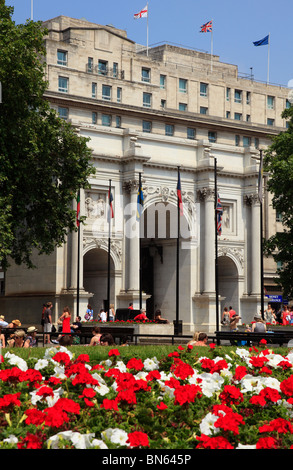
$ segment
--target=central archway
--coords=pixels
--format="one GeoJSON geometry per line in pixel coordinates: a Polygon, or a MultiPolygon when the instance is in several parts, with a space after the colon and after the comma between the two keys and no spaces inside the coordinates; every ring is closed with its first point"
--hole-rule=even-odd
{"type": "Polygon", "coordinates": [[[228,256],[219,256],[218,261],[219,292],[221,300],[221,314],[223,311],[224,307],[232,306],[235,311],[239,314],[239,275],[237,267],[234,261],[228,256]]]}

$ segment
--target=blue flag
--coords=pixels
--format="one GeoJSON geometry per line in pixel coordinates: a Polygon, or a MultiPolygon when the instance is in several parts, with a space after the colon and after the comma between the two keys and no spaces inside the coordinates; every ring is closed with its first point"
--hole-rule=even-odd
{"type": "Polygon", "coordinates": [[[136,220],[139,221],[140,219],[141,214],[144,203],[144,197],[141,184],[140,184],[138,189],[137,200],[137,205],[136,220]]]}
{"type": "Polygon", "coordinates": [[[267,35],[267,36],[260,40],[254,42],[252,43],[256,46],[268,45],[269,41],[269,35],[267,35]]]}

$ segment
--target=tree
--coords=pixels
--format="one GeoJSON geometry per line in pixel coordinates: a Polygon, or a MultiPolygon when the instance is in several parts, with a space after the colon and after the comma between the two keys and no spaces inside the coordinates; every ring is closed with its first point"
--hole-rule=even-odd
{"type": "Polygon", "coordinates": [[[272,138],[272,144],[265,153],[264,164],[264,168],[269,174],[267,189],[273,194],[272,203],[274,209],[278,212],[282,214],[282,220],[284,231],[277,233],[265,242],[265,251],[267,255],[272,255],[275,261],[282,263],[282,267],[277,271],[279,277],[277,281],[282,288],[285,296],[293,297],[293,107],[283,110],[282,117],[288,120],[288,126],[287,130],[272,138]]]}
{"type": "Polygon", "coordinates": [[[40,254],[49,254],[65,242],[67,233],[76,229],[75,216],[72,203],[77,197],[78,190],[88,186],[88,176],[94,172],[90,164],[91,152],[87,145],[88,140],[77,135],[72,126],[58,116],[44,97],[48,84],[45,79],[45,47],[44,38],[46,34],[41,22],[28,21],[24,24],[17,25],[12,20],[13,8],[5,6],[5,0],[0,0],[0,81],[2,85],[2,103],[0,103],[0,264],[6,269],[10,257],[18,264],[25,263],[28,267],[32,267],[31,256],[33,250],[37,250],[40,254]]]}

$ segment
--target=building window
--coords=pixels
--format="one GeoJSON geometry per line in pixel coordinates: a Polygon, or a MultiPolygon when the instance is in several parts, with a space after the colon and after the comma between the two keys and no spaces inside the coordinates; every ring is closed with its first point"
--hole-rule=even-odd
{"type": "Polygon", "coordinates": [[[161,100],[161,107],[164,109],[166,106],[166,100],[162,99],[161,100]]]}
{"type": "Polygon", "coordinates": [[[187,104],[183,103],[179,103],[179,111],[187,111],[187,104]]]}
{"type": "Polygon", "coordinates": [[[117,87],[117,101],[119,104],[122,100],[122,89],[121,87],[117,87]]]}
{"type": "Polygon", "coordinates": [[[88,57],[87,71],[90,73],[93,73],[93,59],[92,57],[88,57]]]}
{"type": "Polygon", "coordinates": [[[69,110],[69,109],[65,107],[58,107],[58,111],[59,117],[66,120],[67,118],[68,120],[69,110]]]}
{"type": "Polygon", "coordinates": [[[270,109],[274,109],[274,97],[272,96],[267,96],[267,108],[270,109]]]}
{"type": "Polygon", "coordinates": [[[110,101],[111,99],[111,95],[112,87],[107,85],[102,85],[102,99],[110,101]]]}
{"type": "Polygon", "coordinates": [[[230,111],[226,111],[226,118],[229,119],[230,119],[231,115],[230,111]]]}
{"type": "Polygon", "coordinates": [[[189,139],[194,140],[196,135],[196,130],[193,128],[187,128],[187,139],[189,139]]]}
{"type": "Polygon", "coordinates": [[[251,145],[251,138],[246,136],[244,136],[243,139],[243,146],[246,147],[250,147],[251,145]]]}
{"type": "Polygon", "coordinates": [[[200,107],[200,114],[208,114],[208,108],[206,107],[200,107]]]}
{"type": "Polygon", "coordinates": [[[92,98],[97,98],[97,83],[92,82],[92,98]]]}
{"type": "Polygon", "coordinates": [[[274,126],[275,122],[275,120],[270,118],[267,118],[267,125],[272,126],[274,126]]]}
{"type": "Polygon", "coordinates": [[[249,105],[250,105],[251,99],[251,93],[250,92],[246,92],[246,104],[249,105]]]}
{"type": "Polygon", "coordinates": [[[57,64],[59,65],[66,66],[68,65],[67,58],[68,60],[68,55],[67,51],[57,50],[57,64]]]}
{"type": "Polygon", "coordinates": [[[240,136],[239,135],[235,135],[235,146],[239,146],[240,144],[240,136]]]}
{"type": "Polygon", "coordinates": [[[207,97],[208,93],[208,84],[204,83],[200,83],[200,96],[205,97],[207,97]]]}
{"type": "Polygon", "coordinates": [[[226,101],[230,101],[231,88],[230,90],[230,88],[226,88],[226,101]]]}
{"type": "Polygon", "coordinates": [[[234,102],[237,103],[242,103],[242,91],[240,90],[235,90],[234,93],[234,102]]]}
{"type": "Polygon", "coordinates": [[[68,93],[68,89],[69,79],[65,77],[59,77],[58,80],[58,91],[64,93],[68,93]]]}
{"type": "Polygon", "coordinates": [[[113,65],[113,78],[117,78],[118,76],[118,63],[114,62],[113,65]]]}
{"type": "Polygon", "coordinates": [[[209,131],[208,134],[208,138],[209,142],[214,143],[217,141],[217,133],[213,131],[209,131]]]}
{"type": "Polygon", "coordinates": [[[152,124],[151,121],[143,121],[142,124],[142,131],[147,133],[151,133],[152,128],[152,124]]]}
{"type": "Polygon", "coordinates": [[[166,76],[164,75],[160,75],[160,87],[161,89],[165,89],[166,83],[166,76]]]}
{"type": "Polygon", "coordinates": [[[105,126],[111,126],[112,120],[112,116],[107,114],[102,114],[102,125],[105,126]]]}
{"type": "Polygon", "coordinates": [[[259,147],[259,138],[255,138],[255,148],[258,149],[259,147]]]}
{"type": "Polygon", "coordinates": [[[281,261],[277,261],[277,270],[281,269],[283,265],[283,262],[281,261]]]}
{"type": "Polygon", "coordinates": [[[237,120],[242,120],[242,114],[240,113],[234,113],[234,119],[237,120]]]}
{"type": "Polygon", "coordinates": [[[187,93],[187,80],[185,79],[180,78],[179,81],[179,92],[183,93],[187,93]]]}
{"type": "Polygon", "coordinates": [[[107,75],[108,71],[108,63],[107,61],[99,60],[98,63],[98,74],[101,75],[107,75]]]}
{"type": "Polygon", "coordinates": [[[246,122],[250,122],[251,121],[251,117],[248,113],[246,116],[246,122]]]}
{"type": "Polygon", "coordinates": [[[149,93],[144,92],[143,95],[143,107],[145,107],[150,108],[152,103],[152,95],[153,94],[149,93]]]}
{"type": "Polygon", "coordinates": [[[121,122],[122,124],[121,116],[116,116],[116,128],[121,128],[121,122]]]}
{"type": "Polygon", "coordinates": [[[282,222],[282,213],[277,211],[276,212],[276,222],[282,222]]]}
{"type": "Polygon", "coordinates": [[[150,78],[151,70],[148,68],[144,68],[143,66],[142,71],[141,81],[149,83],[150,82],[150,78]]]}
{"type": "Polygon", "coordinates": [[[174,134],[174,125],[166,124],[165,127],[165,135],[168,136],[173,136],[174,134]]]}
{"type": "Polygon", "coordinates": [[[285,104],[286,109],[289,109],[291,106],[291,104],[289,100],[287,98],[286,101],[286,106],[285,104]]]}
{"type": "Polygon", "coordinates": [[[97,112],[92,112],[92,124],[97,124],[97,112]]]}

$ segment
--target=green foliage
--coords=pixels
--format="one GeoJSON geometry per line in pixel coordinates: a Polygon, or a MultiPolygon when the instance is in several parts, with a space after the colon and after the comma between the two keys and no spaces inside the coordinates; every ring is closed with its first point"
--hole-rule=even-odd
{"type": "Polygon", "coordinates": [[[276,262],[282,262],[282,267],[278,271],[279,279],[277,279],[278,283],[282,286],[284,294],[293,297],[293,108],[291,107],[283,112],[282,117],[289,120],[289,126],[287,130],[272,138],[272,144],[266,152],[264,162],[264,168],[269,174],[268,189],[273,195],[272,204],[274,209],[278,212],[282,214],[282,221],[285,231],[277,233],[265,242],[265,251],[267,255],[272,255],[276,262]]]}
{"type": "Polygon", "coordinates": [[[0,1],[0,81],[2,85],[2,102],[0,106],[0,263],[6,268],[9,256],[18,264],[25,263],[32,268],[31,255],[33,249],[48,254],[64,242],[67,232],[75,229],[75,212],[72,208],[72,203],[80,187],[86,187],[88,177],[93,171],[90,165],[91,152],[87,145],[87,139],[78,136],[71,125],[61,119],[44,98],[47,85],[45,78],[45,56],[44,37],[46,33],[41,22],[28,21],[24,24],[16,25],[11,18],[13,10],[0,1]]]}

